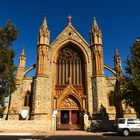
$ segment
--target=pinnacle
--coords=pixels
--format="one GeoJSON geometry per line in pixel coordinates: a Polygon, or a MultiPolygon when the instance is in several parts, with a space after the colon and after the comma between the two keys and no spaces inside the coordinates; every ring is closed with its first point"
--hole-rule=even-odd
{"type": "Polygon", "coordinates": [[[92,23],[92,28],[98,28],[98,26],[95,15],[94,14],[93,25],[92,23]]]}
{"type": "Polygon", "coordinates": [[[118,56],[119,55],[118,50],[116,47],[115,52],[115,56],[118,56]]]}
{"type": "Polygon", "coordinates": [[[23,47],[22,50],[21,56],[25,56],[25,52],[23,47]]]}
{"type": "Polygon", "coordinates": [[[46,15],[44,15],[44,17],[42,25],[43,28],[47,28],[48,27],[47,24],[46,15]]]}

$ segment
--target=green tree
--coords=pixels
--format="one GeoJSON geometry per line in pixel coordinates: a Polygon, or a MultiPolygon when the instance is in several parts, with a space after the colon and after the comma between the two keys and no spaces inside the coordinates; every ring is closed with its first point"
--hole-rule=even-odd
{"type": "Polygon", "coordinates": [[[15,90],[14,75],[15,69],[16,71],[16,66],[14,64],[13,59],[15,55],[15,53],[13,49],[10,47],[12,47],[12,43],[17,39],[18,35],[18,31],[15,25],[13,24],[9,21],[7,21],[5,25],[1,28],[0,29],[0,99],[0,106],[2,106],[3,108],[4,104],[3,97],[6,96],[7,96],[15,90]]]}
{"type": "Polygon", "coordinates": [[[124,97],[126,105],[128,105],[134,108],[137,113],[140,113],[140,38],[137,38],[137,39],[134,43],[132,47],[130,48],[130,52],[126,60],[126,66],[125,71],[126,69],[125,82],[125,92],[124,97]]]}

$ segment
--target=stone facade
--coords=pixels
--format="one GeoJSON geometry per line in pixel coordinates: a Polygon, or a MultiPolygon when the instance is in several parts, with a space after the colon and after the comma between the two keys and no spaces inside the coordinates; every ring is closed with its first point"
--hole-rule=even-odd
{"type": "Polygon", "coordinates": [[[15,127],[21,125],[20,129],[30,126],[34,129],[49,130],[53,130],[55,126],[54,123],[55,119],[57,119],[57,124],[61,125],[67,125],[65,124],[74,125],[82,125],[83,112],[94,114],[99,114],[101,105],[105,107],[110,120],[115,118],[115,110],[114,106],[110,106],[109,102],[109,98],[110,92],[114,90],[114,87],[116,80],[115,76],[113,77],[104,77],[104,67],[110,70],[115,74],[115,71],[104,64],[103,56],[102,33],[96,21],[95,16],[90,32],[90,43],[87,43],[81,35],[76,30],[73,26],[71,22],[71,18],[69,16],[69,22],[65,29],[61,32],[57,38],[50,44],[50,32],[47,24],[46,17],[44,17],[43,23],[39,31],[37,49],[37,60],[36,64],[32,66],[28,69],[25,68],[26,58],[23,48],[21,55],[19,59],[19,65],[17,71],[16,82],[17,88],[15,92],[11,96],[9,99],[9,105],[5,112],[5,119],[9,119],[10,124],[13,126],[15,121],[15,127]],[[27,77],[25,76],[28,72],[36,67],[36,73],[34,77],[27,77]],[[28,110],[28,117],[24,119],[21,114],[22,110],[28,110]],[[54,118],[55,114],[57,114],[57,118],[54,118]]]}

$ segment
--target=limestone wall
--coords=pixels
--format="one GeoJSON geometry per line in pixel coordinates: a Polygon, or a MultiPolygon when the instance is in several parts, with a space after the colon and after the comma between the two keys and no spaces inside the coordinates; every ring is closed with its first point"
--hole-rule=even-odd
{"type": "MultiPolygon", "coordinates": [[[[21,84],[16,86],[17,89],[11,94],[11,98],[10,105],[9,114],[14,114],[19,114],[21,109],[23,108],[23,103],[24,97],[27,91],[30,91],[31,93],[31,89],[33,78],[34,77],[24,77],[23,81],[20,83],[21,84]]],[[[10,119],[13,120],[17,120],[19,119],[19,115],[11,115],[11,116],[9,115],[8,117],[9,121],[10,119]]],[[[7,114],[8,111],[8,107],[4,113],[5,114],[7,114]]]]}
{"type": "Polygon", "coordinates": [[[115,107],[114,106],[110,106],[109,103],[109,96],[111,91],[114,91],[114,87],[116,80],[116,78],[114,77],[105,77],[105,81],[106,85],[105,87],[106,97],[106,105],[105,103],[106,110],[108,114],[108,116],[110,120],[114,120],[116,115],[115,111],[115,107]]]}
{"type": "Polygon", "coordinates": [[[10,131],[19,131],[23,132],[36,131],[40,131],[38,132],[49,130],[47,126],[48,126],[48,125],[47,121],[42,120],[40,121],[36,121],[38,120],[34,121],[35,120],[28,121],[20,121],[14,120],[6,121],[2,120],[1,122],[0,120],[0,131],[5,131],[3,130],[10,131]]]}
{"type": "Polygon", "coordinates": [[[24,77],[23,82],[22,86],[23,84],[22,88],[22,92],[24,92],[31,91],[33,79],[33,77],[24,77]]]}

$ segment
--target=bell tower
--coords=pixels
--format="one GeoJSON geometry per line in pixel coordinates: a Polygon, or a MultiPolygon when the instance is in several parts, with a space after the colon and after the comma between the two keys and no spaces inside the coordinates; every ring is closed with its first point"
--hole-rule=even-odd
{"type": "Polygon", "coordinates": [[[38,40],[37,51],[37,69],[36,74],[39,75],[46,75],[47,73],[48,56],[48,52],[50,40],[50,32],[47,25],[46,16],[44,16],[44,17],[43,23],[39,30],[38,40]]]}
{"type": "Polygon", "coordinates": [[[93,75],[96,76],[103,76],[104,74],[104,70],[103,55],[102,35],[101,29],[98,26],[95,15],[94,18],[92,26],[90,32],[90,43],[93,61],[93,75]]]}

